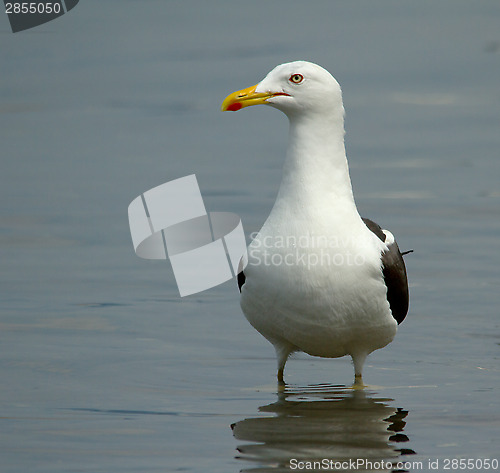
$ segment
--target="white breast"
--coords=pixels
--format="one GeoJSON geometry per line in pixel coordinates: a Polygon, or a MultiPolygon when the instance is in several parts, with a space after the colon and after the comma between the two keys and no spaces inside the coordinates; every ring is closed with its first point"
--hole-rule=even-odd
{"type": "Polygon", "coordinates": [[[249,247],[249,263],[245,270],[246,281],[242,289],[241,306],[246,317],[257,330],[274,344],[285,343],[312,355],[327,357],[338,357],[358,351],[370,352],[389,343],[396,333],[396,323],[390,311],[381,269],[380,256],[385,245],[362,224],[346,227],[342,230],[316,226],[314,235],[309,231],[307,222],[292,220],[278,222],[271,217],[249,247]]]}

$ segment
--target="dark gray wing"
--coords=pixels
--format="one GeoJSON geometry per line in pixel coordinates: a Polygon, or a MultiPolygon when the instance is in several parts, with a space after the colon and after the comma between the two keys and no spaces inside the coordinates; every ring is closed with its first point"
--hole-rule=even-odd
{"type": "MultiPolygon", "coordinates": [[[[387,290],[387,297],[393,317],[399,325],[405,318],[407,314],[409,305],[409,295],[407,275],[403,257],[395,240],[382,255],[382,265],[384,280],[387,290]]],[[[385,242],[386,236],[379,225],[368,219],[362,218],[365,224],[381,241],[385,242]]]]}

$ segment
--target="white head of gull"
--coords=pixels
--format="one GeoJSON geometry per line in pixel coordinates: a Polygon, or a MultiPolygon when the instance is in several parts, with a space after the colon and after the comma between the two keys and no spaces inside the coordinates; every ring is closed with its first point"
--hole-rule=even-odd
{"type": "Polygon", "coordinates": [[[222,110],[235,111],[251,105],[264,104],[279,109],[287,115],[290,123],[289,144],[278,196],[269,217],[248,248],[248,263],[238,277],[242,310],[252,326],[274,345],[277,354],[279,383],[284,383],[283,372],[290,353],[302,351],[314,356],[334,358],[349,355],[353,358],[356,385],[362,384],[362,370],[367,355],[391,342],[396,334],[397,326],[406,316],[409,301],[406,271],[402,256],[392,234],[370,220],[361,218],[355,205],[344,144],[344,111],[341,88],[328,71],[311,62],[297,61],[277,66],[257,85],[231,94],[223,101],[222,110]]]}

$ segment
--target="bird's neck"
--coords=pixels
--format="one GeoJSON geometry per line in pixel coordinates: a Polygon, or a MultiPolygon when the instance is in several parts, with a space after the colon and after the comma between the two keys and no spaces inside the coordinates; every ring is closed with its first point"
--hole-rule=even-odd
{"type": "Polygon", "coordinates": [[[310,115],[303,115],[296,117],[290,117],[290,127],[289,146],[283,172],[283,177],[278,196],[278,200],[292,208],[287,209],[300,213],[309,213],[315,209],[320,210],[328,208],[335,212],[335,208],[342,209],[342,213],[347,212],[357,214],[353,196],[344,144],[344,130],[343,109],[337,115],[333,114],[329,117],[310,115]]]}

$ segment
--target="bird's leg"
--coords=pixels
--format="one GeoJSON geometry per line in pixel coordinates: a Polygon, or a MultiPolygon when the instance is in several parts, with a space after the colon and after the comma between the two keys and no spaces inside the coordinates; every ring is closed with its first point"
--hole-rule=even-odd
{"type": "Polygon", "coordinates": [[[277,373],[278,385],[285,385],[284,378],[284,370],[286,362],[292,350],[291,348],[283,344],[281,345],[275,345],[275,349],[277,357],[277,363],[278,369],[277,373]]]}
{"type": "Polygon", "coordinates": [[[352,388],[357,389],[361,389],[365,387],[364,383],[363,382],[362,375],[360,374],[355,374],[355,377],[354,382],[352,388]]]}
{"type": "Polygon", "coordinates": [[[366,359],[367,355],[366,353],[359,353],[351,355],[353,361],[355,373],[355,378],[354,385],[360,387],[358,386],[363,386],[362,375],[362,371],[364,363],[366,359]]]}
{"type": "Polygon", "coordinates": [[[280,367],[278,370],[277,374],[278,384],[283,385],[285,384],[284,379],[284,367],[280,367]]]}

